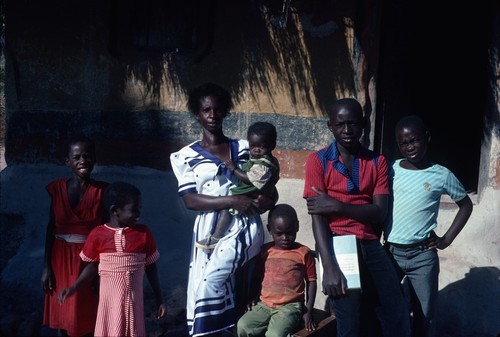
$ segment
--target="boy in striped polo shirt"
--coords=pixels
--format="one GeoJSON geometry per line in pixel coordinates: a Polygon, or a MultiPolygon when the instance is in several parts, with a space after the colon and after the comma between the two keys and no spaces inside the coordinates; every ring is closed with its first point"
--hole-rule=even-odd
{"type": "Polygon", "coordinates": [[[396,141],[400,151],[404,158],[396,160],[392,166],[391,179],[393,194],[393,209],[385,226],[384,235],[387,249],[392,253],[402,275],[406,276],[413,316],[413,328],[415,336],[430,337],[436,336],[435,312],[437,307],[439,263],[437,249],[445,249],[450,245],[465,225],[472,213],[473,205],[463,185],[449,169],[434,163],[427,157],[427,150],[430,139],[430,133],[421,118],[415,115],[401,118],[395,128],[396,141]],[[437,225],[437,218],[442,193],[449,195],[459,208],[451,225],[442,237],[437,236],[434,231],[437,225]]]}
{"type": "Polygon", "coordinates": [[[327,125],[335,139],[330,145],[309,155],[306,162],[304,197],[307,202],[308,211],[312,218],[313,233],[323,268],[323,291],[332,301],[337,323],[337,337],[377,336],[376,330],[380,330],[384,337],[409,337],[410,319],[396,270],[380,241],[381,228],[387,215],[389,199],[388,168],[386,159],[363,146],[360,142],[365,122],[361,105],[355,98],[344,98],[335,102],[328,111],[329,118],[327,125]],[[346,279],[338,264],[331,239],[332,235],[350,235],[355,235],[357,240],[361,286],[362,290],[356,289],[348,289],[346,279]]]}

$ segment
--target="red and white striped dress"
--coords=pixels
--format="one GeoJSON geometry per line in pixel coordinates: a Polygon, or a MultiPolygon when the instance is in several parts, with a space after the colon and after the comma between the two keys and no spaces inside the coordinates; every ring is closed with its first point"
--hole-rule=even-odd
{"type": "Polygon", "coordinates": [[[83,261],[90,262],[99,262],[100,287],[99,302],[96,326],[94,335],[98,337],[105,336],[146,336],[144,318],[143,295],[143,281],[146,265],[156,262],[160,256],[156,244],[150,229],[145,225],[139,224],[133,227],[115,228],[104,225],[98,226],[90,233],[80,254],[83,261]]]}

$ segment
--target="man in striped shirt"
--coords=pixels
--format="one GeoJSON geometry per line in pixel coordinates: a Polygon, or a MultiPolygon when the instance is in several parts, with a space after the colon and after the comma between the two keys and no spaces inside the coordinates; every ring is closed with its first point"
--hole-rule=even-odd
{"type": "Polygon", "coordinates": [[[337,323],[337,337],[377,336],[377,329],[385,337],[410,337],[410,318],[395,268],[380,241],[381,227],[387,215],[389,200],[388,167],[386,159],[363,146],[360,141],[365,121],[360,103],[354,98],[343,98],[335,102],[328,111],[329,118],[327,125],[335,139],[330,145],[309,155],[306,162],[305,183],[303,196],[306,200],[308,211],[312,218],[313,233],[323,268],[322,283],[323,291],[332,301],[337,323]],[[348,289],[346,279],[339,267],[331,241],[332,235],[347,235],[352,233],[357,239],[361,285],[361,289],[348,289]]]}

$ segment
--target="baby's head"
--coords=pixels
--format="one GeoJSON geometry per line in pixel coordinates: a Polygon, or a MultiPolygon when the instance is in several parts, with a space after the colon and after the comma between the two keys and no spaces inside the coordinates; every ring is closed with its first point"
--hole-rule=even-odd
{"type": "Polygon", "coordinates": [[[297,233],[299,229],[299,223],[297,214],[294,208],[287,204],[279,204],[269,211],[267,227],[274,241],[276,247],[287,250],[293,248],[297,233]]]}
{"type": "Polygon", "coordinates": [[[273,124],[266,122],[256,122],[249,127],[247,134],[247,138],[249,142],[250,151],[253,158],[259,158],[265,155],[271,155],[276,146],[277,136],[277,132],[275,127],[273,124]]]}

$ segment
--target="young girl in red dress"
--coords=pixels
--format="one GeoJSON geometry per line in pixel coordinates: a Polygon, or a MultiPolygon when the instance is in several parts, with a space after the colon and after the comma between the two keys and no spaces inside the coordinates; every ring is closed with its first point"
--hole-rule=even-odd
{"type": "Polygon", "coordinates": [[[65,178],[57,179],[48,184],[46,188],[51,199],[46,237],[44,267],[41,279],[42,287],[45,293],[43,324],[53,329],[57,329],[60,336],[72,336],[77,337],[87,335],[91,336],[94,330],[98,301],[98,293],[94,283],[90,282],[76,295],[62,305],[58,303],[56,292],[60,289],[70,286],[78,277],[85,265],[78,256],[87,236],[93,228],[104,223],[105,212],[101,202],[104,190],[108,184],[104,182],[91,179],[91,175],[96,161],[95,148],[93,142],[87,139],[80,138],[69,142],[66,163],[73,174],[71,178],[65,178]]]}
{"type": "Polygon", "coordinates": [[[105,224],[97,227],[90,233],[80,254],[81,259],[88,263],[74,284],[60,291],[58,297],[60,302],[64,304],[74,293],[78,294],[80,288],[99,272],[100,278],[100,289],[98,313],[95,330],[95,336],[146,336],[144,316],[143,297],[143,279],[145,273],[155,295],[157,307],[157,319],[166,316],[167,308],[163,303],[161,290],[156,263],[159,258],[159,253],[152,233],[146,225],[138,223],[141,205],[141,193],[135,186],[122,182],[112,183],[106,190],[103,199],[104,204],[109,213],[109,221],[105,224]]]}

